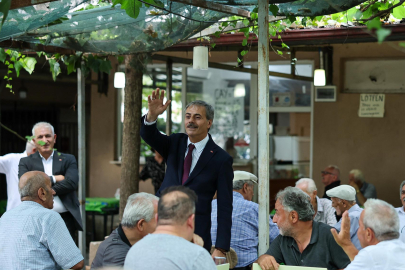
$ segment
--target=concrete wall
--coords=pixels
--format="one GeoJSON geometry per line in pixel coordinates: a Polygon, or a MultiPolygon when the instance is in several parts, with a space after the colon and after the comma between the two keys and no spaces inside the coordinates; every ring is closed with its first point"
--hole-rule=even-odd
{"type": "Polygon", "coordinates": [[[402,141],[405,137],[404,112],[405,94],[386,94],[384,118],[359,118],[357,114],[359,107],[360,94],[346,94],[341,92],[343,87],[343,71],[341,67],[344,58],[367,58],[404,57],[403,53],[397,49],[397,43],[388,42],[381,45],[375,43],[338,45],[334,46],[333,68],[334,70],[333,81],[337,88],[337,102],[331,103],[314,102],[314,157],[313,164],[314,178],[317,183],[320,195],[324,194],[320,171],[330,164],[336,164],[341,170],[342,183],[347,184],[349,171],[356,168],[363,171],[366,181],[376,185],[378,197],[396,206],[401,206],[398,194],[399,185],[404,178],[405,145],[402,141]]]}

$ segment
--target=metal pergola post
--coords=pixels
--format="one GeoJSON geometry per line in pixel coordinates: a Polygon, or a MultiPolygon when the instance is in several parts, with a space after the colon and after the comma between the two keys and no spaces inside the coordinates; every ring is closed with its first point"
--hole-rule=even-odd
{"type": "Polygon", "coordinates": [[[258,168],[258,184],[259,198],[258,196],[259,208],[259,247],[258,251],[260,255],[264,254],[269,248],[269,193],[270,185],[269,162],[269,23],[268,19],[269,9],[269,0],[258,0],[258,85],[258,168]]]}
{"type": "MultiPolygon", "coordinates": [[[[166,60],[166,96],[167,100],[172,100],[172,71],[173,63],[171,59],[166,60]]],[[[169,137],[172,131],[172,104],[169,104],[169,105],[166,111],[167,115],[166,116],[166,133],[169,137]]]]}
{"type": "MultiPolygon", "coordinates": [[[[87,265],[86,258],[86,213],[85,209],[86,193],[86,148],[85,141],[86,136],[85,113],[85,81],[84,72],[81,68],[77,70],[77,75],[78,99],[77,103],[78,113],[78,160],[79,182],[79,187],[78,194],[80,205],[81,215],[82,219],[83,231],[78,234],[79,249],[80,249],[85,260],[85,265],[87,265]]],[[[82,61],[82,67],[84,64],[82,61]]]]}

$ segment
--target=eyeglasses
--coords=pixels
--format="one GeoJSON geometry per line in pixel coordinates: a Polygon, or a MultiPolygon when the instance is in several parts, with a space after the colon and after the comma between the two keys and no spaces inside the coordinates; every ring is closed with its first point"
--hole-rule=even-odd
{"type": "Polygon", "coordinates": [[[326,171],[321,171],[322,176],[323,175],[327,174],[331,175],[335,175],[336,174],[326,171]]]}

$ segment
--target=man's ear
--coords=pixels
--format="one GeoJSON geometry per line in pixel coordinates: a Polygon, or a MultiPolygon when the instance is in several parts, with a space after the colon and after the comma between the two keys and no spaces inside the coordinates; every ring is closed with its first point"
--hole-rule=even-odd
{"type": "Polygon", "coordinates": [[[298,213],[295,211],[291,211],[289,215],[289,218],[290,216],[292,222],[295,223],[299,220],[298,213]]]}
{"type": "Polygon", "coordinates": [[[243,186],[243,192],[246,193],[247,193],[249,185],[247,184],[249,183],[245,183],[243,186]]]}
{"type": "Polygon", "coordinates": [[[56,140],[57,136],[58,135],[54,134],[54,141],[56,144],[56,140]]]}
{"type": "Polygon", "coordinates": [[[366,228],[368,229],[365,229],[366,233],[366,239],[368,243],[369,241],[369,243],[374,240],[375,236],[375,235],[374,231],[370,228],[366,228]]]}
{"type": "Polygon", "coordinates": [[[317,190],[316,190],[313,192],[316,197],[317,195],[317,190]]]}
{"type": "Polygon", "coordinates": [[[187,221],[187,226],[193,229],[194,231],[195,224],[194,220],[195,218],[195,214],[193,214],[187,219],[186,223],[187,221]]]}
{"type": "Polygon", "coordinates": [[[136,225],[137,229],[142,232],[144,229],[145,220],[143,219],[142,219],[138,221],[136,225]]]}
{"type": "Polygon", "coordinates": [[[39,200],[43,201],[44,203],[46,200],[46,192],[44,188],[40,187],[37,192],[37,193],[39,200]]]}

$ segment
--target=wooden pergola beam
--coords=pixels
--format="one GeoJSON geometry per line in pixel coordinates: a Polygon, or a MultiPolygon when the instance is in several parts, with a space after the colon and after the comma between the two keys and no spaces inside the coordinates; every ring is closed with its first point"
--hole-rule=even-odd
{"type": "Polygon", "coordinates": [[[48,53],[72,54],[76,53],[74,52],[76,51],[68,49],[52,46],[47,46],[40,44],[35,44],[21,41],[11,40],[8,40],[0,42],[0,48],[4,48],[15,49],[22,52],[29,54],[30,53],[35,53],[41,51],[48,53]]]}
{"type": "Polygon", "coordinates": [[[11,3],[10,10],[15,9],[21,8],[25,7],[30,6],[41,4],[49,2],[58,1],[56,0],[12,0],[11,3]]]}
{"type": "Polygon", "coordinates": [[[239,16],[250,18],[250,12],[246,10],[238,8],[231,6],[224,5],[212,2],[201,0],[172,0],[173,2],[177,2],[203,8],[209,9],[211,10],[229,14],[239,16]]]}

